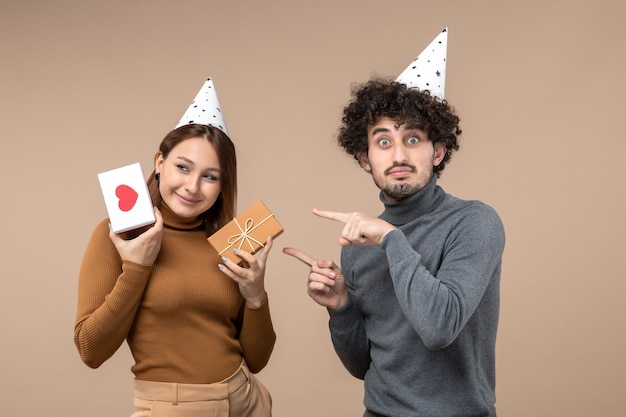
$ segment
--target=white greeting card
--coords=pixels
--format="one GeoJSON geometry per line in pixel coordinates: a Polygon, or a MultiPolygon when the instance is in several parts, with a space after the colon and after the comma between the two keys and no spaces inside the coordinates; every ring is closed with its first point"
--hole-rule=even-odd
{"type": "Polygon", "coordinates": [[[98,177],[109,216],[111,226],[113,231],[118,233],[130,230],[154,223],[155,221],[153,206],[140,164],[133,164],[98,174],[98,177]]]}

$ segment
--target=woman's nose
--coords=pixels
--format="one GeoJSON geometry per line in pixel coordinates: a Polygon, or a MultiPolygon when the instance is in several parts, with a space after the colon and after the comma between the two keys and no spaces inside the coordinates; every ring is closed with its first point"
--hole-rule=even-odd
{"type": "Polygon", "coordinates": [[[189,191],[193,193],[195,193],[199,188],[199,180],[193,176],[189,176],[185,185],[185,188],[189,191]]]}

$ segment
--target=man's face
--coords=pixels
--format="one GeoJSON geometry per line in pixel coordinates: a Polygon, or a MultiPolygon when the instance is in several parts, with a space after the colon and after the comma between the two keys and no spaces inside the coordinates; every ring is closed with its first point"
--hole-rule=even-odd
{"type": "Polygon", "coordinates": [[[445,146],[440,143],[433,145],[424,131],[408,124],[398,126],[396,122],[388,118],[382,118],[368,128],[368,152],[358,155],[359,163],[367,172],[371,173],[375,183],[382,191],[386,199],[390,201],[397,201],[414,194],[427,185],[433,175],[433,167],[439,165],[445,155],[445,146]]]}

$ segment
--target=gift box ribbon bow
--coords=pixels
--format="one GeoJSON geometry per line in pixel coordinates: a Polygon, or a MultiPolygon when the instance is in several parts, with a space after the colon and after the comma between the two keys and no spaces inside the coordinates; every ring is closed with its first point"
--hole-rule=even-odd
{"type": "Polygon", "coordinates": [[[254,247],[252,243],[253,242],[257,244],[261,247],[264,247],[264,244],[253,237],[250,234],[257,228],[272,217],[274,216],[271,214],[259,222],[258,224],[254,225],[254,220],[251,218],[246,219],[243,229],[235,217],[234,221],[235,223],[241,232],[242,233],[235,234],[229,237],[228,240],[229,245],[223,250],[218,254],[221,255],[235,245],[239,240],[239,244],[237,249],[241,249],[245,242],[249,245],[252,252],[254,252],[254,247]]]}

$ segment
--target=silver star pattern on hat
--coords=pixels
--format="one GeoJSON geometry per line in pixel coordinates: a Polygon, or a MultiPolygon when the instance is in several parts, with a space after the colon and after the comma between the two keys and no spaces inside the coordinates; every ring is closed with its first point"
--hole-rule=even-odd
{"type": "Polygon", "coordinates": [[[209,125],[219,128],[228,135],[228,133],[216,92],[211,78],[209,77],[204,83],[189,107],[180,120],[176,127],[177,128],[183,125],[195,123],[209,125]]]}
{"type": "Polygon", "coordinates": [[[395,80],[405,84],[410,88],[415,88],[421,90],[429,90],[431,94],[444,100],[445,92],[446,64],[448,33],[447,26],[418,56],[395,80]]]}

